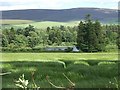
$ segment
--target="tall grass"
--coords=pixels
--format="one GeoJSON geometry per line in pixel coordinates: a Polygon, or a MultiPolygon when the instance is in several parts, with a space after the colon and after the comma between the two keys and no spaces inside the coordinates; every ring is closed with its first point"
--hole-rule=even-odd
{"type": "Polygon", "coordinates": [[[29,80],[29,84],[28,87],[31,88],[33,84],[31,77],[32,77],[31,74],[33,71],[35,74],[35,80],[36,84],[42,88],[54,88],[47,82],[46,77],[46,76],[50,76],[49,77],[51,81],[51,82],[58,86],[65,86],[67,87],[69,85],[68,82],[62,74],[64,73],[76,84],[75,88],[111,88],[116,88],[116,84],[115,78],[119,77],[118,76],[118,63],[113,64],[101,65],[90,65],[90,64],[88,65],[87,61],[83,63],[83,62],[75,64],[74,63],[79,61],[66,61],[66,68],[64,68],[62,64],[58,62],[42,62],[38,61],[34,62],[22,61],[14,61],[12,62],[3,62],[2,65],[3,72],[12,72],[10,73],[12,74],[3,76],[3,88],[17,88],[15,85],[14,81],[18,79],[20,75],[24,74],[26,78],[25,79],[29,80]],[[111,83],[115,83],[115,84],[111,84],[111,83]],[[86,64],[87,62],[87,66],[86,64]]]}

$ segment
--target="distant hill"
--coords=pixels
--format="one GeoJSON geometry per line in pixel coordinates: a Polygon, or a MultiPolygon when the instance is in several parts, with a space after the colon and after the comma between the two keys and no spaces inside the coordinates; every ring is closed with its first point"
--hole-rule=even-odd
{"type": "Polygon", "coordinates": [[[117,10],[113,9],[109,9],[93,8],[74,8],[70,9],[63,9],[59,10],[45,9],[34,9],[20,10],[16,10],[2,11],[2,19],[13,19],[26,20],[41,21],[52,21],[61,22],[76,21],[83,20],[86,14],[92,14],[90,15],[94,18],[92,19],[95,20],[97,19],[103,22],[104,23],[117,23],[117,20],[118,14],[117,10]]]}

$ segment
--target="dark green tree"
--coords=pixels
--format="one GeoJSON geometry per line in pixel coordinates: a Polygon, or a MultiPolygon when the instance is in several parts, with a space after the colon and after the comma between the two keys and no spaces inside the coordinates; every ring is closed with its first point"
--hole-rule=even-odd
{"type": "Polygon", "coordinates": [[[86,45],[85,38],[84,38],[86,33],[85,30],[85,26],[83,22],[81,21],[79,24],[77,34],[77,46],[80,47],[80,48],[83,52],[86,48],[86,45]]]}
{"type": "Polygon", "coordinates": [[[95,46],[95,50],[96,49],[99,51],[104,51],[105,49],[105,44],[104,33],[102,29],[102,27],[99,21],[97,19],[94,24],[94,28],[96,36],[95,46]]]}
{"type": "Polygon", "coordinates": [[[97,39],[94,28],[93,22],[90,20],[89,19],[86,23],[85,27],[86,31],[87,31],[85,35],[85,39],[87,47],[88,50],[86,51],[90,52],[95,51],[95,50],[97,39]]]}
{"type": "Polygon", "coordinates": [[[85,17],[85,22],[84,23],[81,21],[78,27],[77,38],[77,44],[79,48],[83,51],[91,52],[102,51],[104,48],[105,47],[104,40],[103,35],[102,37],[103,32],[101,30],[101,25],[98,21],[94,22],[92,20],[89,14],[85,17]]]}
{"type": "Polygon", "coordinates": [[[2,36],[2,47],[7,47],[8,45],[8,41],[5,35],[3,33],[2,36]]]}
{"type": "Polygon", "coordinates": [[[35,30],[34,26],[30,25],[29,26],[25,28],[24,33],[24,34],[26,37],[29,36],[31,31],[35,32],[35,30]]]}

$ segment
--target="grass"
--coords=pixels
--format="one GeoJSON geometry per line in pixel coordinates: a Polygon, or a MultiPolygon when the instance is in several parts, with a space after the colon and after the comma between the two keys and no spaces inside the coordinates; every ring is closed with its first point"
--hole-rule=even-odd
{"type": "Polygon", "coordinates": [[[35,27],[39,29],[44,29],[48,27],[57,26],[63,25],[66,26],[74,26],[78,25],[79,21],[74,21],[66,22],[62,22],[48,21],[39,21],[39,22],[28,20],[0,20],[0,24],[3,24],[8,25],[4,27],[8,27],[8,28],[12,26],[13,27],[17,27],[15,28],[20,27],[22,27],[23,28],[28,26],[29,24],[34,26],[35,27]],[[2,21],[2,22],[1,23],[1,21],[2,21]]]}
{"type": "MultiPolygon", "coordinates": [[[[57,26],[63,25],[66,26],[74,26],[78,25],[79,22],[78,21],[68,22],[61,22],[47,21],[40,21],[42,22],[37,22],[29,23],[39,29],[40,28],[44,29],[48,27],[57,26]]],[[[25,27],[29,25],[27,24],[22,24],[20,25],[15,25],[13,26],[20,27],[25,27]]]]}
{"type": "Polygon", "coordinates": [[[33,61],[48,60],[118,60],[118,54],[116,53],[1,53],[0,55],[2,56],[2,60],[0,61],[33,61]]]}
{"type": "Polygon", "coordinates": [[[28,87],[31,88],[33,84],[32,79],[31,73],[34,72],[35,74],[35,80],[36,84],[42,88],[54,88],[47,82],[46,77],[47,76],[49,76],[50,80],[53,83],[58,86],[65,86],[65,87],[69,86],[69,83],[62,74],[65,73],[65,74],[70,80],[76,84],[75,87],[76,88],[116,88],[118,84],[118,83],[116,80],[117,77],[118,79],[118,63],[120,62],[116,62],[118,55],[117,53],[1,53],[0,56],[2,56],[1,60],[2,64],[1,63],[2,72],[11,72],[11,74],[3,76],[2,83],[3,88],[17,88],[15,85],[14,81],[18,80],[19,76],[20,76],[23,74],[25,74],[25,79],[29,80],[29,82],[28,87]],[[113,60],[112,62],[110,61],[113,60]]]}
{"type": "Polygon", "coordinates": [[[33,62],[22,61],[15,61],[13,62],[2,62],[2,66],[3,72],[13,72],[9,75],[7,75],[3,76],[3,81],[2,79],[3,84],[3,88],[17,88],[15,85],[14,81],[18,80],[19,76],[23,74],[25,74],[25,79],[29,80],[29,82],[28,87],[31,88],[33,83],[31,77],[32,79],[31,73],[34,72],[35,74],[35,80],[36,84],[42,88],[54,88],[47,82],[46,77],[46,76],[50,76],[49,77],[52,82],[53,83],[58,86],[65,86],[65,87],[69,86],[69,83],[62,74],[63,73],[68,76],[70,80],[76,84],[75,88],[111,88],[116,88],[117,83],[114,79],[118,77],[118,67],[117,69],[118,64],[116,63],[117,64],[99,65],[88,65],[81,63],[83,64],[76,64],[72,63],[75,61],[69,62],[68,60],[67,64],[67,68],[64,68],[62,65],[62,64],[54,62],[49,63],[47,62],[41,62],[37,61],[33,62]]]}
{"type": "Polygon", "coordinates": [[[27,20],[18,20],[6,19],[2,19],[4,20],[0,20],[0,24],[10,25],[21,24],[28,24],[33,22],[35,21],[27,20]]]}
{"type": "MultiPolygon", "coordinates": [[[[25,20],[18,20],[10,19],[6,19],[4,20],[0,20],[0,24],[4,24],[5,26],[2,27],[7,28],[13,27],[18,28],[20,28],[18,27],[24,28],[28,26],[29,24],[34,26],[39,29],[46,29],[47,27],[58,26],[62,25],[67,26],[72,26],[70,27],[77,26],[78,25],[80,21],[73,21],[63,22],[49,21],[39,21],[25,20]]],[[[104,22],[103,24],[105,24],[104,22]]]]}

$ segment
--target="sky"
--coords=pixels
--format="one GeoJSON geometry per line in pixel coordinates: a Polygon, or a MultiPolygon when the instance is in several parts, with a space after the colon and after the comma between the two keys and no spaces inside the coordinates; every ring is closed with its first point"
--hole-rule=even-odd
{"type": "Polygon", "coordinates": [[[66,9],[73,8],[84,7],[88,7],[95,8],[93,7],[100,8],[105,8],[116,9],[118,8],[118,4],[119,0],[0,0],[0,10],[11,10],[26,9],[66,9]]]}

